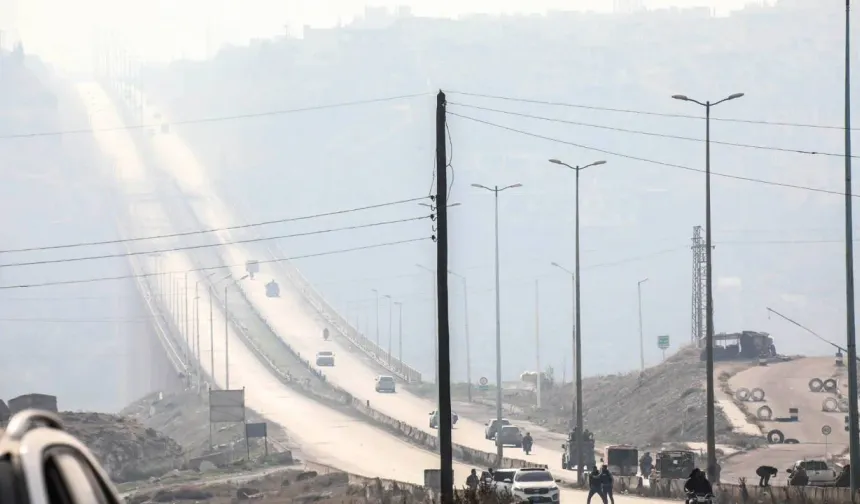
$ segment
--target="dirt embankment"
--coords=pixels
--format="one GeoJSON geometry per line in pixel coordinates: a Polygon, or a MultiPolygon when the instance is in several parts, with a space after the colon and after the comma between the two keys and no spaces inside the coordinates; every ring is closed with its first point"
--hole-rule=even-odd
{"type": "MultiPolygon", "coordinates": [[[[631,443],[641,448],[672,443],[699,442],[706,438],[706,410],[705,363],[700,361],[698,348],[685,348],[658,365],[639,372],[592,377],[583,379],[584,423],[600,443],[631,443]]],[[[505,415],[513,420],[518,419],[529,421],[561,434],[567,432],[573,414],[574,388],[572,384],[550,386],[542,392],[542,409],[535,408],[536,396],[533,390],[504,390],[505,415]]],[[[744,435],[734,433],[730,422],[718,407],[715,421],[718,444],[745,445],[759,442],[744,435]]],[[[473,402],[486,405],[488,410],[481,417],[492,418],[495,414],[495,388],[483,392],[473,390],[473,402]]],[[[465,386],[456,386],[453,392],[456,401],[467,401],[465,386]]],[[[435,391],[419,389],[421,395],[433,395],[435,391]]]]}
{"type": "Polygon", "coordinates": [[[156,477],[183,466],[184,462],[183,449],[177,442],[152,428],[148,428],[136,420],[117,415],[88,412],[61,412],[59,414],[68,432],[84,443],[93,452],[115,483],[156,477]]]}
{"type": "MultiPolygon", "coordinates": [[[[176,440],[184,450],[187,458],[198,457],[210,452],[210,430],[208,404],[204,398],[193,392],[163,393],[157,392],[140,399],[122,410],[120,414],[134,419],[147,427],[154,429],[176,440]]],[[[213,449],[230,449],[236,453],[236,459],[246,455],[244,428],[240,422],[235,424],[212,424],[211,429],[212,443],[213,449]]],[[[267,429],[270,452],[286,449],[290,444],[285,432],[278,426],[268,422],[267,429]]],[[[251,452],[252,458],[265,452],[264,439],[251,439],[251,452]]],[[[250,409],[246,409],[247,423],[266,422],[262,417],[250,409]]]]}

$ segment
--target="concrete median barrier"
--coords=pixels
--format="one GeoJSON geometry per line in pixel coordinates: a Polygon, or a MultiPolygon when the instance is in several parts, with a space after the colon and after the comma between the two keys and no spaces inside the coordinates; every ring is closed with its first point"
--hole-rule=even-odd
{"type": "MultiPolygon", "coordinates": [[[[761,488],[755,485],[743,484],[724,484],[714,485],[715,502],[720,503],[791,502],[814,504],[837,503],[846,503],[851,502],[851,493],[849,488],[820,487],[775,487],[761,488]]],[[[642,497],[681,501],[685,499],[684,485],[685,481],[680,479],[643,481],[641,477],[616,477],[614,481],[614,493],[636,495],[642,497]]]]}

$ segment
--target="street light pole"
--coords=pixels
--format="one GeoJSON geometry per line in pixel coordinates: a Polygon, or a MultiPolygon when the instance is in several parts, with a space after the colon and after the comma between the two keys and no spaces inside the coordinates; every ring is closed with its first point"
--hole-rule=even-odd
{"type": "Polygon", "coordinates": [[[402,373],[403,368],[402,343],[402,309],[403,305],[402,302],[393,302],[398,308],[399,315],[398,326],[398,342],[399,340],[398,349],[399,353],[398,358],[399,364],[399,369],[402,373]]]}
{"type": "Polygon", "coordinates": [[[474,187],[484,189],[494,193],[495,213],[495,289],[496,327],[496,355],[497,415],[496,429],[497,465],[500,465],[503,458],[503,447],[501,443],[501,436],[497,434],[501,428],[502,416],[502,386],[501,363],[501,335],[500,312],[500,272],[499,249],[499,212],[498,197],[500,192],[508,189],[521,187],[520,183],[499,188],[497,185],[492,188],[478,184],[470,184],[474,187]]]}
{"type": "MultiPolygon", "coordinates": [[[[571,279],[571,297],[572,335],[572,365],[574,368],[572,373],[575,377],[576,359],[577,354],[576,345],[577,338],[576,323],[576,275],[572,272],[558,263],[553,261],[551,265],[560,269],[569,275],[571,279]]],[[[572,415],[576,408],[576,397],[574,397],[572,401],[572,415]]],[[[575,394],[578,396],[579,392],[575,394]]]]}
{"type": "Polygon", "coordinates": [[[193,340],[190,336],[189,329],[188,299],[189,290],[188,287],[188,272],[186,271],[184,275],[184,311],[183,309],[184,317],[184,332],[186,341],[186,345],[191,351],[191,355],[193,358],[193,340]]]}
{"type": "Polygon", "coordinates": [[[468,293],[468,289],[466,277],[458,274],[449,269],[448,273],[460,278],[462,280],[464,292],[464,318],[466,361],[466,375],[468,387],[467,391],[468,397],[468,401],[472,403],[472,392],[471,369],[470,347],[469,324],[468,293]]]}
{"type": "Polygon", "coordinates": [[[535,335],[537,376],[536,387],[536,405],[539,410],[542,406],[541,399],[541,390],[542,374],[540,362],[540,340],[539,307],[539,280],[535,279],[535,335]]]}
{"type": "Polygon", "coordinates": [[[390,295],[384,295],[389,301],[389,313],[388,348],[388,365],[391,366],[392,341],[392,331],[393,309],[393,305],[394,301],[390,295]]]}
{"type": "Polygon", "coordinates": [[[376,339],[376,344],[377,348],[380,348],[379,325],[379,293],[377,289],[371,289],[375,295],[376,325],[375,323],[376,339]]]}
{"type": "Polygon", "coordinates": [[[708,459],[707,475],[711,481],[716,481],[715,413],[714,358],[713,352],[714,344],[713,300],[712,277],[712,238],[711,215],[711,182],[710,159],[710,112],[711,108],[724,102],[744,97],[744,93],[736,93],[715,102],[694,100],[684,95],[673,95],[672,98],[697,104],[705,108],[706,137],[705,142],[706,153],[705,168],[705,191],[706,235],[705,239],[706,265],[706,376],[707,445],[708,459]]]}
{"type": "Polygon", "coordinates": [[[644,337],[643,332],[642,311],[642,307],[641,288],[642,284],[648,281],[648,278],[645,278],[637,283],[638,306],[639,322],[640,350],[640,367],[643,372],[645,368],[644,353],[644,337]]]}
{"type": "Polygon", "coordinates": [[[580,293],[580,233],[579,176],[581,171],[592,166],[603,165],[606,161],[596,161],[584,166],[571,166],[557,159],[550,159],[551,163],[567,167],[575,172],[575,276],[575,311],[576,345],[575,355],[576,363],[575,377],[577,393],[576,397],[577,405],[576,409],[577,441],[576,451],[577,457],[577,476],[579,484],[582,485],[584,481],[583,465],[581,463],[583,459],[583,424],[581,350],[581,316],[580,293]]]}
{"type": "Polygon", "coordinates": [[[417,267],[429,272],[433,275],[434,280],[433,285],[434,313],[434,371],[434,381],[438,387],[439,382],[438,367],[439,363],[438,342],[438,297],[437,293],[438,291],[436,279],[436,271],[420,264],[416,264],[417,267]]]}

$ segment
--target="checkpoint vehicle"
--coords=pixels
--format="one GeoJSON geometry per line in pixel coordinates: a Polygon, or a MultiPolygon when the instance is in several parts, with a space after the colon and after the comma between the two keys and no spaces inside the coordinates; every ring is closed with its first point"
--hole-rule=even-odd
{"type": "Polygon", "coordinates": [[[375,391],[379,393],[385,392],[388,393],[396,393],[396,382],[393,376],[385,375],[378,375],[375,380],[375,391]]]}
{"type": "Polygon", "coordinates": [[[333,351],[321,351],[316,353],[316,365],[322,367],[333,367],[335,364],[335,359],[333,351]]]}

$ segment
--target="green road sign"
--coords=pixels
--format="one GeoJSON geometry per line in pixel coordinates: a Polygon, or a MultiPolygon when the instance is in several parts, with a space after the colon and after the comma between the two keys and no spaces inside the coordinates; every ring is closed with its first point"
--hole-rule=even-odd
{"type": "Polygon", "coordinates": [[[660,335],[662,336],[658,336],[658,348],[662,350],[665,350],[669,348],[670,344],[670,339],[669,335],[660,335]]]}

